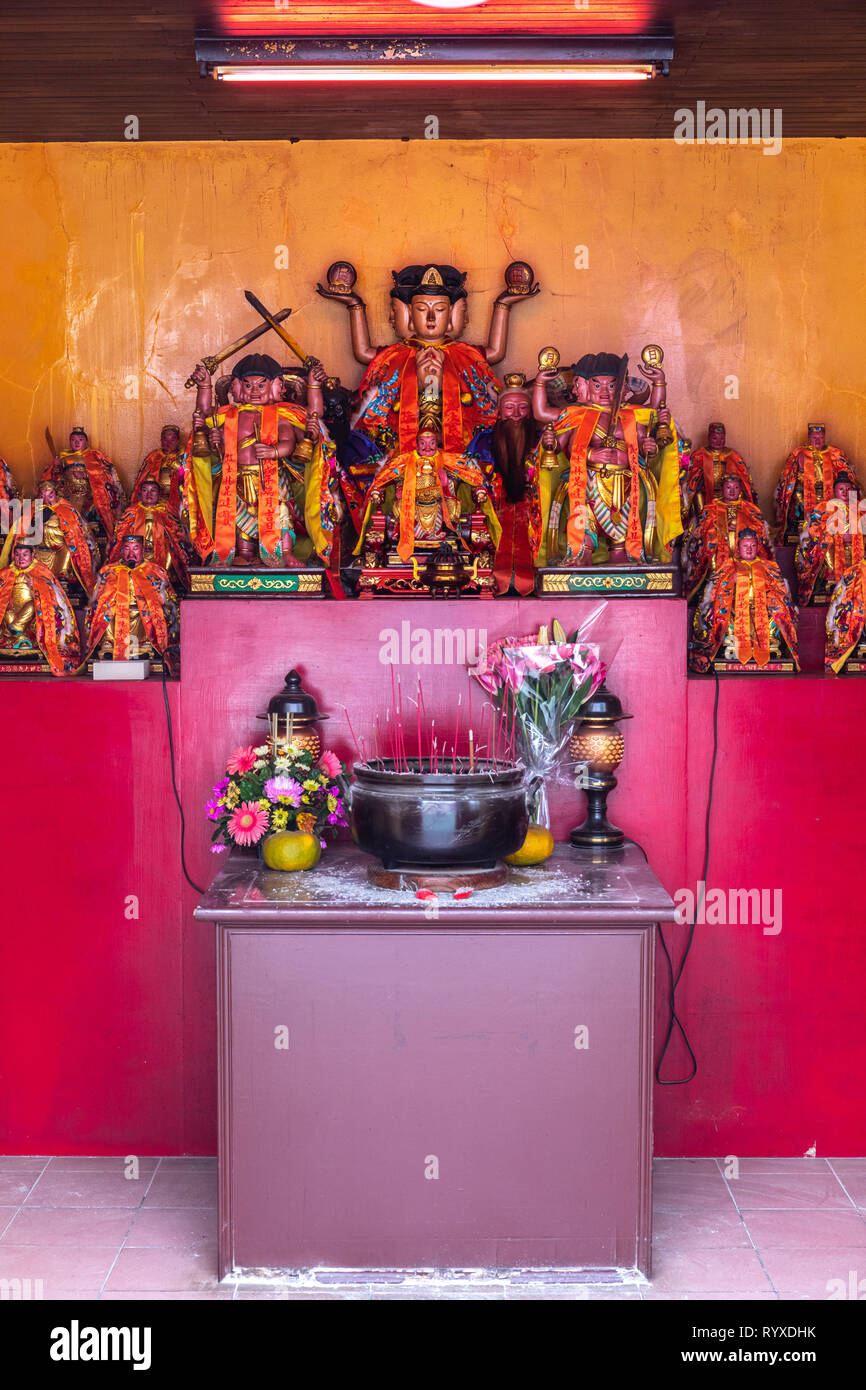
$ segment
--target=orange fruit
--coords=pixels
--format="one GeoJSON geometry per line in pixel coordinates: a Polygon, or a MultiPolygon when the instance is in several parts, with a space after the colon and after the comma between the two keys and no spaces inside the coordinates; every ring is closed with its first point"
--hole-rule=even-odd
{"type": "Polygon", "coordinates": [[[321,856],[321,845],[316,835],[298,831],[278,831],[267,836],[263,843],[263,862],[271,869],[287,872],[311,869],[317,864],[321,856]]]}
{"type": "Polygon", "coordinates": [[[505,863],[515,867],[539,864],[545,860],[552,854],[554,847],[554,841],[551,831],[543,825],[531,823],[529,827],[523,844],[520,849],[505,858],[505,863]]]}

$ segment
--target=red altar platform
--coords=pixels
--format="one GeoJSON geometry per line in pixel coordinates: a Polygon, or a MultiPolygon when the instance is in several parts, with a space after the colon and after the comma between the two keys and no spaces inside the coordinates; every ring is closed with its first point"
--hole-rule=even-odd
{"type": "MultiPolygon", "coordinates": [[[[217,1138],[214,931],[191,916],[199,895],[181,877],[179,816],[172,797],[163,684],[120,685],[38,679],[5,680],[0,691],[7,728],[3,865],[5,903],[0,1010],[0,1146],[10,1153],[215,1153],[217,1138]]],[[[816,675],[721,681],[718,755],[711,827],[710,887],[782,890],[782,930],[766,935],[761,924],[698,926],[677,1002],[699,1060],[698,1076],[689,1086],[656,1088],[655,1145],[658,1155],[750,1153],[857,1155],[866,1145],[860,1080],[866,1061],[861,1009],[866,939],[856,876],[862,853],[862,795],[866,757],[861,683],[816,675]]],[[[254,719],[294,665],[331,719],[322,726],[326,744],[352,754],[344,703],[360,736],[369,730],[370,711],[390,706],[389,643],[402,655],[402,622],[439,634],[439,664],[396,668],[411,683],[420,669],[429,706],[447,708],[467,682],[458,646],[530,630],[557,617],[569,632],[595,604],[581,599],[412,602],[286,603],[214,598],[182,605],[183,680],[168,686],[191,877],[205,888],[221,861],[210,853],[203,804],[231,748],[265,728],[254,719]]],[[[715,688],[713,678],[687,679],[685,668],[686,606],[682,600],[620,599],[608,608],[623,639],[609,682],[632,715],[610,818],[643,845],[666,891],[696,888],[702,869],[715,688]]],[[[565,781],[552,789],[554,832],[560,840],[583,816],[583,796],[565,781]]],[[[666,1026],[666,973],[658,953],[655,1035],[666,1026]]],[[[664,1076],[682,1077],[689,1061],[675,1039],[664,1076]]],[[[678,960],[688,929],[671,925],[664,930],[678,960]]]]}

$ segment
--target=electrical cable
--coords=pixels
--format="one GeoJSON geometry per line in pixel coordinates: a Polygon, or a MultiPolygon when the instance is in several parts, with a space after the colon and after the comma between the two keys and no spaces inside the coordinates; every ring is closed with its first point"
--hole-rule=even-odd
{"type": "Polygon", "coordinates": [[[668,968],[669,990],[669,1015],[668,1026],[655,1069],[655,1078],[659,1085],[687,1085],[697,1073],[698,1065],[684,1026],[676,1012],[676,990],[681,978],[692,945],[696,924],[705,895],[710,855],[710,828],[715,772],[718,749],[718,715],[720,686],[718,673],[714,671],[715,689],[713,713],[713,752],[709,779],[705,825],[705,840],[703,869],[700,887],[685,947],[676,976],[674,976],[672,959],[666,943],[662,927],[659,923],[659,935],[668,968]],[[662,1065],[675,1028],[678,1029],[691,1059],[692,1069],[689,1075],[683,1078],[666,1081],[660,1075],[662,1065]]]}
{"type": "Polygon", "coordinates": [[[162,681],[164,701],[166,713],[170,758],[171,779],[174,795],[180,818],[180,855],[183,874],[188,884],[202,896],[206,890],[195,883],[191,878],[185,862],[185,818],[176,782],[175,759],[171,714],[167,691],[166,666],[164,659],[163,664],[162,681]]]}

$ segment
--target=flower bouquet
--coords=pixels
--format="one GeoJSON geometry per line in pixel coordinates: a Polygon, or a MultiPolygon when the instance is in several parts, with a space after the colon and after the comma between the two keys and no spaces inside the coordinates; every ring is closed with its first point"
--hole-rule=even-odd
{"type": "Polygon", "coordinates": [[[348,825],[345,810],[346,768],[336,754],[326,749],[316,763],[312,753],[296,744],[292,744],[274,760],[268,746],[236,748],[226,764],[226,777],[214,786],[212,798],[206,804],[207,818],[214,823],[212,852],[219,853],[226,848],[255,846],[267,836],[279,831],[297,831],[316,838],[319,850],[326,847],[325,833],[335,836],[340,828],[348,825]]]}
{"type": "Polygon", "coordinates": [[[606,670],[597,645],[583,639],[606,605],[600,605],[569,638],[556,620],[551,629],[543,626],[538,633],[522,637],[507,637],[488,646],[470,672],[487,691],[506,731],[506,742],[534,778],[537,785],[533,822],[548,827],[550,822],[546,783],[557,764],[583,706],[605,680],[606,670]]]}

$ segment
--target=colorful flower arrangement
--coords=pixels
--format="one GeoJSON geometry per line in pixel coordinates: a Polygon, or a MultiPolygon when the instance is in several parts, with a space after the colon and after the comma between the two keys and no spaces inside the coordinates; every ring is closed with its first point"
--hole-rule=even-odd
{"type": "Polygon", "coordinates": [[[326,749],[315,763],[312,753],[293,743],[273,761],[267,745],[236,748],[226,763],[226,777],[216,784],[206,806],[207,818],[214,823],[212,852],[219,853],[228,847],[257,845],[267,834],[282,830],[296,830],[318,836],[323,849],[327,844],[325,833],[335,836],[340,828],[348,825],[345,808],[346,768],[336,754],[326,749]]]}

